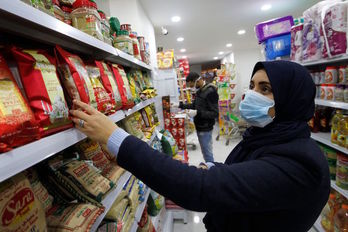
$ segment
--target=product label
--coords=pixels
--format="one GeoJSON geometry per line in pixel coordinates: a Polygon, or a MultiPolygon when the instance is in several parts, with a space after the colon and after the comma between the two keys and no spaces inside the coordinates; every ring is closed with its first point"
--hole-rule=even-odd
{"type": "Polygon", "coordinates": [[[27,113],[29,110],[26,105],[18,89],[14,83],[9,79],[0,79],[0,117],[9,115],[13,115],[22,114],[24,118],[21,120],[29,120],[30,118],[30,114],[24,114],[22,113],[27,113]]]}
{"type": "Polygon", "coordinates": [[[127,77],[125,71],[122,69],[118,69],[119,72],[123,80],[124,86],[123,86],[125,90],[128,101],[130,99],[132,99],[132,95],[129,85],[127,77]]]}
{"type": "Polygon", "coordinates": [[[106,71],[104,71],[106,75],[107,75],[112,88],[113,93],[112,93],[115,100],[115,101],[119,102],[121,101],[121,97],[119,92],[118,89],[116,82],[111,72],[109,72],[106,68],[106,71]]]}

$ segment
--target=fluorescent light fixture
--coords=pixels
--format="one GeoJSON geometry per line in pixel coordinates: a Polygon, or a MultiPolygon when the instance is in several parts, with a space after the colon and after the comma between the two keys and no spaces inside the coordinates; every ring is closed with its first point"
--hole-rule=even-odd
{"type": "Polygon", "coordinates": [[[173,16],[171,19],[172,22],[177,22],[181,21],[181,18],[178,16],[173,16]]]}
{"type": "Polygon", "coordinates": [[[194,216],[194,223],[198,224],[200,221],[200,220],[199,216],[195,215],[197,216],[194,216]]]}
{"type": "Polygon", "coordinates": [[[184,41],[184,38],[183,37],[179,37],[178,36],[177,41],[180,42],[184,41]]]}
{"type": "Polygon", "coordinates": [[[232,47],[232,43],[228,43],[227,42],[226,47],[232,47]]]}
{"type": "Polygon", "coordinates": [[[188,57],[186,56],[182,56],[182,59],[186,59],[188,57]]]}
{"type": "Polygon", "coordinates": [[[262,6],[261,9],[262,11],[266,11],[271,9],[272,7],[272,5],[270,4],[266,4],[262,6]]]}
{"type": "Polygon", "coordinates": [[[222,51],[221,51],[217,54],[222,55],[225,53],[222,51]]]}
{"type": "Polygon", "coordinates": [[[184,53],[185,51],[186,53],[186,49],[182,48],[184,49],[180,49],[180,52],[184,53]]]}
{"type": "Polygon", "coordinates": [[[213,57],[214,60],[217,60],[219,58],[217,57],[213,57]]]}
{"type": "Polygon", "coordinates": [[[247,32],[243,29],[239,30],[237,33],[238,35],[242,35],[246,33],[247,32]]]}

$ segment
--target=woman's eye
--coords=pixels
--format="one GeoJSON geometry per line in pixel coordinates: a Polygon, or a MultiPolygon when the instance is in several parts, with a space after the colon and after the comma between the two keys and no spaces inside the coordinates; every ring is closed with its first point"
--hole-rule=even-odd
{"type": "Polygon", "coordinates": [[[267,93],[271,92],[271,88],[268,87],[264,87],[263,86],[262,91],[267,93]]]}
{"type": "Polygon", "coordinates": [[[252,84],[251,85],[250,83],[249,88],[251,91],[254,87],[254,85],[252,84]]]}

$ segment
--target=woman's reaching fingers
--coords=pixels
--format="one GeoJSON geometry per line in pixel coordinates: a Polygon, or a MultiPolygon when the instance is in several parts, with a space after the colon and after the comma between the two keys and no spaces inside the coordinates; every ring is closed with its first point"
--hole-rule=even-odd
{"type": "Polygon", "coordinates": [[[86,112],[90,115],[92,115],[98,113],[98,111],[91,106],[81,101],[75,99],[74,101],[73,99],[73,103],[75,107],[76,106],[86,112]]]}

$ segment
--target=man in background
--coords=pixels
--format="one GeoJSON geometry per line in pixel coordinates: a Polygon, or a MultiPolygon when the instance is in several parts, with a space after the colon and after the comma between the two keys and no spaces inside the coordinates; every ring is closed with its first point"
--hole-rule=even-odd
{"type": "Polygon", "coordinates": [[[186,83],[188,87],[196,89],[196,94],[195,99],[192,104],[184,104],[180,101],[179,108],[184,109],[190,109],[189,113],[188,111],[189,116],[194,118],[194,123],[196,128],[198,139],[200,144],[204,159],[206,163],[210,162],[214,162],[212,143],[213,143],[212,135],[213,129],[215,122],[218,117],[219,113],[218,108],[218,101],[219,97],[218,95],[216,86],[210,83],[208,85],[201,76],[194,72],[190,72],[186,78],[186,83]]]}

